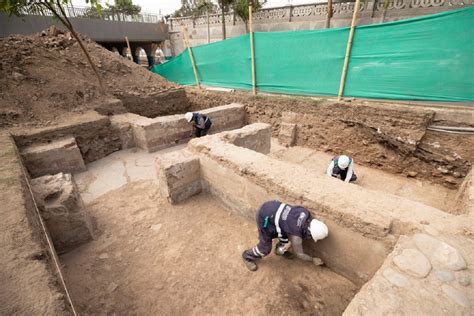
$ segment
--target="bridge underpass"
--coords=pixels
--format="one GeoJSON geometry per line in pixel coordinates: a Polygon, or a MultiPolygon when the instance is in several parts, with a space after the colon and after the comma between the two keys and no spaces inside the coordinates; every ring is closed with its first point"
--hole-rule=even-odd
{"type": "MultiPolygon", "coordinates": [[[[160,21],[158,16],[147,15],[145,20],[142,15],[132,17],[126,16],[120,20],[111,20],[110,16],[99,19],[81,17],[76,7],[74,15],[70,14],[69,18],[76,31],[88,37],[110,50],[116,52],[125,57],[127,52],[127,45],[125,37],[129,40],[132,58],[137,63],[151,65],[155,64],[155,56],[158,49],[162,49],[164,45],[164,41],[169,39],[168,26],[160,21]],[[139,55],[142,48],[145,53],[139,55]]],[[[64,30],[63,26],[48,16],[28,15],[18,17],[0,13],[0,38],[15,34],[28,35],[40,32],[55,24],[60,29],[64,30]]]]}

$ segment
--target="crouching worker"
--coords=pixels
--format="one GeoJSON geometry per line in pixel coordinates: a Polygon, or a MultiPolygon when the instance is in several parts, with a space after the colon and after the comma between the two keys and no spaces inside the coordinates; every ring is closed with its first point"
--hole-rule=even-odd
{"type": "Polygon", "coordinates": [[[244,251],[242,255],[245,264],[250,271],[257,271],[257,261],[270,253],[272,249],[272,239],[279,238],[275,251],[277,255],[291,258],[292,254],[287,251],[292,247],[294,255],[298,258],[307,261],[311,261],[317,265],[323,265],[322,259],[314,258],[303,252],[302,240],[312,238],[315,242],[328,236],[328,227],[322,222],[312,218],[308,210],[301,206],[291,206],[275,200],[266,202],[261,206],[257,213],[256,218],[259,235],[259,241],[258,245],[251,249],[244,251]]]}
{"type": "Polygon", "coordinates": [[[206,115],[198,113],[187,112],[185,115],[185,118],[189,124],[190,123],[192,122],[193,126],[194,134],[196,137],[206,136],[208,132],[211,127],[212,123],[210,118],[206,115]]]}
{"type": "Polygon", "coordinates": [[[357,180],[357,176],[355,174],[353,170],[353,163],[354,163],[353,159],[345,155],[340,155],[342,156],[337,156],[332,159],[328,167],[327,171],[327,175],[334,177],[340,177],[340,179],[346,182],[352,182],[357,180]]]}

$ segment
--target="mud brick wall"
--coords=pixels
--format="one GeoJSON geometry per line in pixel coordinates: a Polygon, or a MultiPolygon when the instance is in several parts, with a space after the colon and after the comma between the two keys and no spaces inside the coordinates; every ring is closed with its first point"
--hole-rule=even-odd
{"type": "Polygon", "coordinates": [[[36,200],[57,252],[62,253],[66,252],[82,244],[92,240],[92,226],[76,186],[70,174],[59,173],[51,176],[45,176],[31,180],[31,184],[36,200]]]}
{"type": "Polygon", "coordinates": [[[231,209],[250,219],[254,218],[256,210],[266,200],[279,199],[288,203],[306,206],[316,218],[321,218],[327,223],[330,230],[329,238],[314,244],[309,244],[315,253],[321,256],[331,269],[346,276],[358,285],[364,283],[374,274],[392,247],[397,235],[402,235],[421,229],[420,223],[428,222],[435,228],[443,227],[449,215],[440,210],[388,194],[379,193],[375,195],[370,191],[351,184],[342,183],[331,178],[311,172],[300,166],[280,161],[254,151],[235,146],[219,139],[219,135],[192,140],[188,145],[189,150],[199,155],[201,163],[201,175],[204,189],[214,195],[231,209]],[[341,194],[346,199],[340,199],[341,194]]]}
{"type": "Polygon", "coordinates": [[[117,128],[113,128],[109,118],[101,115],[94,111],[90,111],[80,115],[69,117],[66,122],[55,126],[37,129],[13,131],[14,138],[20,149],[33,144],[49,143],[61,138],[74,136],[86,164],[104,157],[122,148],[122,142],[120,136],[120,132],[117,128]]]}
{"type": "Polygon", "coordinates": [[[219,133],[223,140],[237,146],[246,148],[265,154],[269,154],[271,147],[271,142],[272,128],[270,124],[262,123],[253,123],[255,124],[247,125],[240,129],[219,133]]]}
{"type": "Polygon", "coordinates": [[[27,185],[21,170],[21,163],[17,157],[13,140],[6,134],[0,132],[0,215],[2,219],[0,223],[0,248],[2,252],[0,263],[2,271],[0,275],[0,315],[72,315],[69,306],[66,301],[63,290],[59,285],[59,281],[51,261],[52,256],[56,256],[56,253],[50,253],[46,245],[46,238],[41,232],[40,224],[34,208],[33,200],[27,189],[27,185]]]}
{"type": "Polygon", "coordinates": [[[174,204],[183,201],[192,196],[201,192],[200,164],[198,157],[189,155],[184,151],[177,151],[159,156],[156,161],[156,165],[160,187],[160,193],[163,197],[167,198],[169,202],[174,204]]]}
{"type": "Polygon", "coordinates": [[[65,138],[56,140],[47,144],[34,145],[26,147],[21,153],[24,163],[28,170],[29,174],[33,177],[37,177],[49,174],[55,174],[61,172],[78,172],[86,169],[81,153],[73,136],[65,138]]]}
{"type": "Polygon", "coordinates": [[[184,89],[170,89],[172,90],[165,91],[155,95],[141,96],[128,95],[120,97],[123,103],[123,106],[130,112],[150,118],[167,115],[187,112],[189,110],[190,106],[184,89]]]}
{"type": "MultiPolygon", "coordinates": [[[[185,142],[191,138],[192,132],[192,125],[186,121],[183,114],[177,114],[175,115],[158,117],[154,119],[127,115],[130,118],[133,129],[134,139],[137,147],[144,149],[151,152],[177,144],[185,142]]],[[[214,133],[226,130],[230,130],[242,127],[245,123],[245,110],[243,105],[237,104],[230,104],[204,110],[200,112],[209,116],[212,121],[212,126],[209,133],[214,133]]]]}

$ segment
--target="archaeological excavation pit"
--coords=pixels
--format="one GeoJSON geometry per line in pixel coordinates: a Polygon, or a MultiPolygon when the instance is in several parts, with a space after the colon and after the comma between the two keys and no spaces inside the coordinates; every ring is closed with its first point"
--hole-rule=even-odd
{"type": "MultiPolygon", "coordinates": [[[[457,151],[458,157],[438,175],[430,168],[426,150],[421,155],[416,149],[428,135],[430,144],[437,142],[442,147],[448,140],[402,128],[411,123],[401,115],[390,123],[393,130],[376,127],[377,117],[367,120],[337,122],[345,126],[339,134],[350,133],[353,139],[335,139],[339,153],[348,152],[354,156],[359,182],[349,185],[325,175],[325,170],[334,152],[324,131],[338,128],[324,109],[302,116],[294,113],[259,111],[252,107],[234,103],[202,110],[213,119],[212,135],[190,141],[191,128],[182,117],[187,108],[165,115],[132,111],[129,104],[126,111],[109,116],[88,112],[62,125],[30,131],[15,131],[9,146],[17,148],[29,176],[28,181],[54,246],[54,253],[42,259],[48,266],[57,252],[72,303],[79,314],[274,314],[372,314],[420,312],[433,314],[440,305],[454,313],[467,314],[473,303],[472,279],[474,244],[469,236],[473,213],[472,174],[468,154],[457,151]],[[249,272],[242,263],[241,252],[257,243],[255,212],[262,203],[272,199],[307,207],[314,216],[323,220],[329,227],[329,237],[317,243],[307,242],[304,250],[323,259],[326,265],[322,268],[297,260],[288,260],[272,254],[262,260],[256,273],[249,272]],[[359,141],[370,154],[370,161],[363,160],[351,145],[359,141]],[[390,137],[395,129],[403,132],[395,137],[390,137]],[[421,161],[419,170],[413,170],[417,161],[421,161]],[[414,136],[419,144],[413,145],[414,136]]],[[[417,123],[433,120],[425,111],[414,115],[417,123]]],[[[369,119],[371,108],[360,108],[369,119]]]]}

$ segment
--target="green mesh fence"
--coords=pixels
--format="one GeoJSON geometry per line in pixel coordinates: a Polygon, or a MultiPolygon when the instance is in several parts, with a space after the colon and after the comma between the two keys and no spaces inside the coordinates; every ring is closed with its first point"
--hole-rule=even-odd
{"type": "MultiPolygon", "coordinates": [[[[400,21],[356,27],[343,96],[388,99],[444,101],[474,101],[474,7],[467,7],[462,9],[400,21]]],[[[348,36],[349,27],[328,30],[254,33],[257,90],[283,93],[336,96],[338,91],[348,36]]],[[[249,35],[243,36],[192,48],[201,83],[205,85],[242,89],[252,89],[249,35]]],[[[165,64],[154,66],[153,71],[174,82],[184,85],[194,85],[195,80],[188,52],[186,50],[165,64]]]]}

